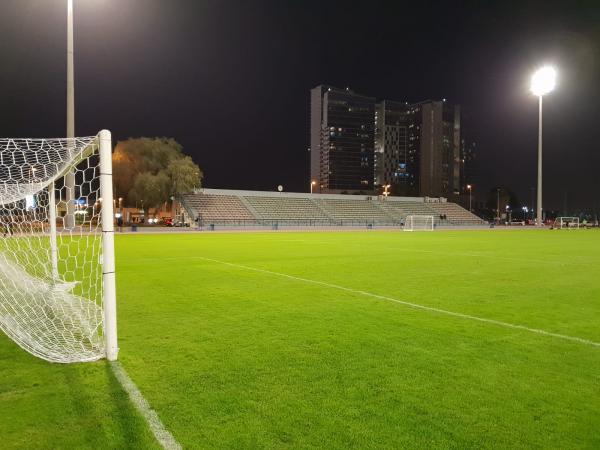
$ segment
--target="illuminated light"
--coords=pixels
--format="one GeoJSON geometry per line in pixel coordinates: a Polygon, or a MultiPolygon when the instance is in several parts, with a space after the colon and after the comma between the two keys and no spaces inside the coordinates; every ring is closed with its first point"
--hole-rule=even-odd
{"type": "Polygon", "coordinates": [[[534,95],[538,96],[542,96],[550,92],[555,88],[556,82],[556,73],[555,69],[549,66],[544,66],[536,71],[533,75],[531,81],[531,91],[534,95]]]}
{"type": "Polygon", "coordinates": [[[33,195],[26,195],[25,197],[25,201],[26,209],[33,209],[36,207],[36,203],[33,195]]]}

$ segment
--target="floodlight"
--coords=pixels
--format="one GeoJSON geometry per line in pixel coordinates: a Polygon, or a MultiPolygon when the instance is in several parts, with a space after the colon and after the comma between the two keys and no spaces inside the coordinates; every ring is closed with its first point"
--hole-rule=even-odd
{"type": "Polygon", "coordinates": [[[544,66],[536,71],[533,75],[531,81],[531,92],[535,95],[542,96],[550,92],[555,88],[556,82],[556,72],[554,68],[549,66],[544,66]]]}

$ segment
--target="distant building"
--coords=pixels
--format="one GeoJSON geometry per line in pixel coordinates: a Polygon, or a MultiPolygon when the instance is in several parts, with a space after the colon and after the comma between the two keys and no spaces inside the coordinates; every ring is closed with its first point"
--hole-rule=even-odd
{"type": "Polygon", "coordinates": [[[434,197],[451,197],[460,192],[460,106],[454,106],[444,101],[426,101],[413,105],[414,111],[413,119],[415,124],[419,123],[420,131],[420,195],[434,197]]]}
{"type": "Polygon", "coordinates": [[[377,104],[375,112],[375,149],[374,162],[375,166],[374,179],[375,186],[391,185],[394,195],[419,196],[419,153],[413,144],[414,140],[415,129],[411,122],[410,106],[406,103],[384,100],[377,104]]]}
{"type": "Polygon", "coordinates": [[[322,192],[381,192],[383,186],[390,185],[392,195],[457,198],[466,191],[466,186],[474,176],[475,145],[461,134],[461,109],[459,105],[452,105],[444,100],[439,101],[429,100],[413,104],[384,100],[376,104],[374,98],[356,94],[352,91],[325,86],[318,86],[311,91],[311,176],[322,192]]]}
{"type": "Polygon", "coordinates": [[[373,191],[374,141],[374,126],[375,98],[357,94],[349,89],[342,89],[321,85],[311,89],[311,180],[316,182],[315,192],[332,193],[346,192],[350,193],[363,192],[368,193],[373,191]]]}
{"type": "Polygon", "coordinates": [[[460,172],[461,176],[461,180],[460,184],[461,188],[461,193],[467,193],[467,185],[478,185],[477,174],[477,148],[476,143],[462,138],[461,143],[461,168],[460,172]]]}

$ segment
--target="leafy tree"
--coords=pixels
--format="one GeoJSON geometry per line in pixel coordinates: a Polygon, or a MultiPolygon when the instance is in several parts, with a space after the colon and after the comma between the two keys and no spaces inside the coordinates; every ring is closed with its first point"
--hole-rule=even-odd
{"type": "Polygon", "coordinates": [[[510,189],[503,187],[495,187],[489,190],[486,205],[490,213],[490,217],[496,217],[497,213],[496,210],[499,202],[501,216],[506,210],[507,205],[510,210],[518,210],[520,206],[517,196],[510,189]]]}
{"type": "Polygon", "coordinates": [[[176,197],[193,189],[199,187],[199,181],[202,177],[202,173],[200,169],[188,155],[183,158],[172,160],[167,167],[165,171],[169,179],[168,194],[176,197]]]}
{"type": "Polygon", "coordinates": [[[149,207],[158,206],[167,201],[173,196],[178,196],[201,186],[202,172],[189,156],[183,154],[181,145],[171,138],[131,138],[117,143],[113,156],[113,175],[117,196],[124,197],[126,204],[143,203],[149,207]]]}
{"type": "Polygon", "coordinates": [[[168,197],[169,177],[162,171],[155,175],[148,172],[141,173],[136,177],[128,196],[133,202],[138,203],[147,207],[157,207],[164,203],[168,197]]]}

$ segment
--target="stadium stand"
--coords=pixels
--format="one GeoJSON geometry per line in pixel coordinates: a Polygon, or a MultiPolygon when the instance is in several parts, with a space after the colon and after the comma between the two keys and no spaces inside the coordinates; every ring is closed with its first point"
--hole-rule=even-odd
{"type": "Polygon", "coordinates": [[[181,198],[181,203],[193,220],[201,224],[207,223],[231,224],[236,223],[253,222],[257,219],[247,208],[238,196],[232,195],[191,194],[186,194],[181,198]]]}
{"type": "Polygon", "coordinates": [[[438,224],[441,222],[436,212],[431,209],[424,202],[408,201],[396,200],[392,198],[389,198],[384,201],[379,202],[379,206],[396,219],[403,222],[407,215],[434,215],[434,223],[438,224]]]}
{"type": "Polygon", "coordinates": [[[267,197],[247,195],[242,196],[252,208],[256,214],[257,218],[268,221],[301,221],[305,220],[314,221],[322,221],[326,224],[330,219],[311,199],[307,198],[286,197],[282,196],[267,197]]]}
{"type": "Polygon", "coordinates": [[[201,189],[194,193],[184,195],[180,200],[190,220],[200,227],[213,225],[238,226],[401,226],[407,215],[433,215],[436,226],[475,226],[486,224],[483,220],[456,204],[437,199],[432,200],[419,197],[396,197],[380,198],[373,196],[353,195],[284,193],[253,191],[209,189],[201,189]]]}
{"type": "Polygon", "coordinates": [[[340,226],[346,224],[350,225],[354,223],[359,224],[367,223],[390,224],[394,224],[394,218],[376,205],[373,200],[359,198],[359,199],[348,198],[346,199],[319,198],[314,200],[327,214],[334,222],[339,222],[340,226]]]}
{"type": "Polygon", "coordinates": [[[438,215],[444,215],[451,224],[456,225],[481,225],[486,223],[482,219],[456,204],[448,202],[431,202],[426,205],[433,210],[438,215]]]}

